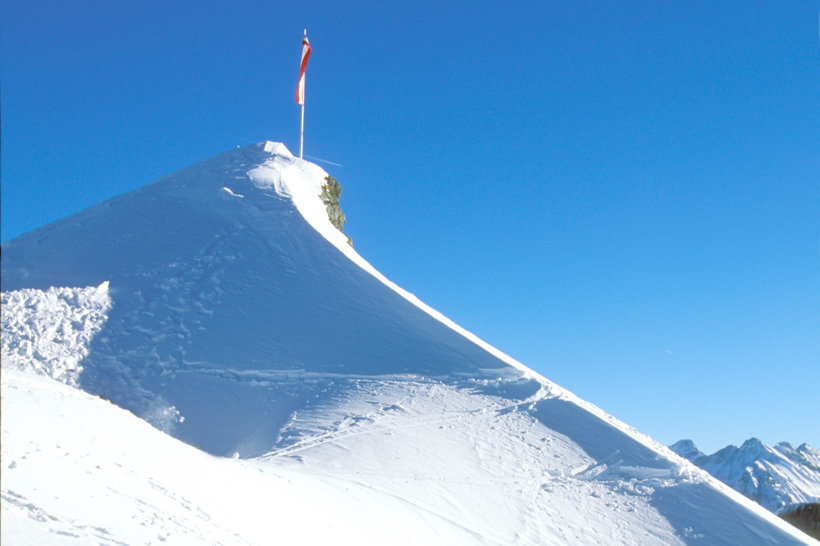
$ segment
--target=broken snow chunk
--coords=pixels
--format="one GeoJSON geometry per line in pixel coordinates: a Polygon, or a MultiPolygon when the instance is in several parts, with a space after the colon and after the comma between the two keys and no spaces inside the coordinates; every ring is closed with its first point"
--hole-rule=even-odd
{"type": "Polygon", "coordinates": [[[108,292],[109,285],[107,281],[97,286],[83,288],[53,287],[46,290],[26,289],[2,293],[2,364],[4,368],[13,368],[48,376],[75,387],[82,369],[80,363],[87,356],[92,339],[106,321],[111,302],[108,292]]]}

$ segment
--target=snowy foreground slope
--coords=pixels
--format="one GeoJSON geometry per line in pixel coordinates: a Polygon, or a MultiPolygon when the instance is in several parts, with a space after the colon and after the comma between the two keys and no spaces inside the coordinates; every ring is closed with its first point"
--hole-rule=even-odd
{"type": "Polygon", "coordinates": [[[691,440],[681,440],[669,448],[732,487],[776,514],[800,504],[820,502],[820,450],[804,443],[796,448],[784,441],[771,447],[755,438],[751,438],[738,447],[730,445],[710,455],[700,452],[691,440]]]}
{"type": "Polygon", "coordinates": [[[315,165],[293,158],[281,144],[263,143],[224,154],[14,240],[3,247],[3,537],[3,543],[261,543],[670,544],[800,544],[812,540],[679,457],[468,334],[385,279],[352,250],[328,221],[318,194],[326,173],[315,165]],[[45,376],[76,382],[82,391],[45,376]],[[61,364],[55,354],[75,355],[61,364]]]}
{"type": "Polygon", "coordinates": [[[103,400],[50,379],[12,370],[3,370],[3,439],[2,544],[92,543],[97,544],[271,544],[395,543],[395,535],[412,537],[412,542],[465,541],[464,530],[424,511],[410,508],[405,501],[350,480],[336,479],[285,466],[210,456],[167,436],[131,414],[103,400]]]}

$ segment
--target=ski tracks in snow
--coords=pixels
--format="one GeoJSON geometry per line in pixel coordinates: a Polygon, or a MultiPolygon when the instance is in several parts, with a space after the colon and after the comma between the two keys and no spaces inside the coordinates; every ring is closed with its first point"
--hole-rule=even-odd
{"type": "Polygon", "coordinates": [[[543,427],[530,413],[532,404],[543,398],[543,393],[525,396],[523,400],[489,394],[485,387],[479,394],[470,381],[455,385],[430,381],[395,380],[360,383],[357,389],[349,389],[344,396],[295,415],[288,426],[297,440],[258,459],[262,462],[284,467],[293,465],[333,482],[354,484],[393,497],[468,531],[479,544],[527,543],[523,537],[561,536],[564,544],[590,543],[590,532],[601,542],[617,543],[648,529],[653,538],[648,542],[675,543],[674,533],[648,504],[653,489],[636,485],[637,473],[620,480],[610,474],[605,481],[584,471],[595,468],[596,462],[567,437],[543,427]],[[510,512],[503,520],[512,524],[499,530],[484,524],[493,513],[510,512]],[[619,528],[587,528],[590,514],[604,522],[613,518],[619,521],[619,528]]]}

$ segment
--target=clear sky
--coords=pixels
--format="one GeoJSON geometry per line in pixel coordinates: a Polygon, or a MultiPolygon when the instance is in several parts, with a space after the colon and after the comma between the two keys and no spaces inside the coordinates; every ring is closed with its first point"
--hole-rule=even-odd
{"type": "Polygon", "coordinates": [[[321,164],[344,185],[342,203],[356,249],[387,276],[505,352],[665,444],[686,436],[708,451],[755,436],[767,442],[820,443],[820,271],[818,257],[820,166],[820,57],[817,2],[699,1],[370,2],[2,0],[2,237],[4,241],[228,149],[264,140],[282,141],[297,152],[299,110],[294,101],[302,30],[307,27],[313,50],[307,76],[305,154],[342,165],[321,164]]]}

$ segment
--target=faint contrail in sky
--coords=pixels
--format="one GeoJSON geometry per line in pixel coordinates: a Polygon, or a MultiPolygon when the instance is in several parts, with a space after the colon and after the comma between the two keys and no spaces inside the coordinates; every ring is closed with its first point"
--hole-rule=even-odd
{"type": "Polygon", "coordinates": [[[304,157],[306,158],[336,166],[343,167],[341,164],[330,161],[315,157],[311,156],[309,156],[305,154],[304,157]]]}

